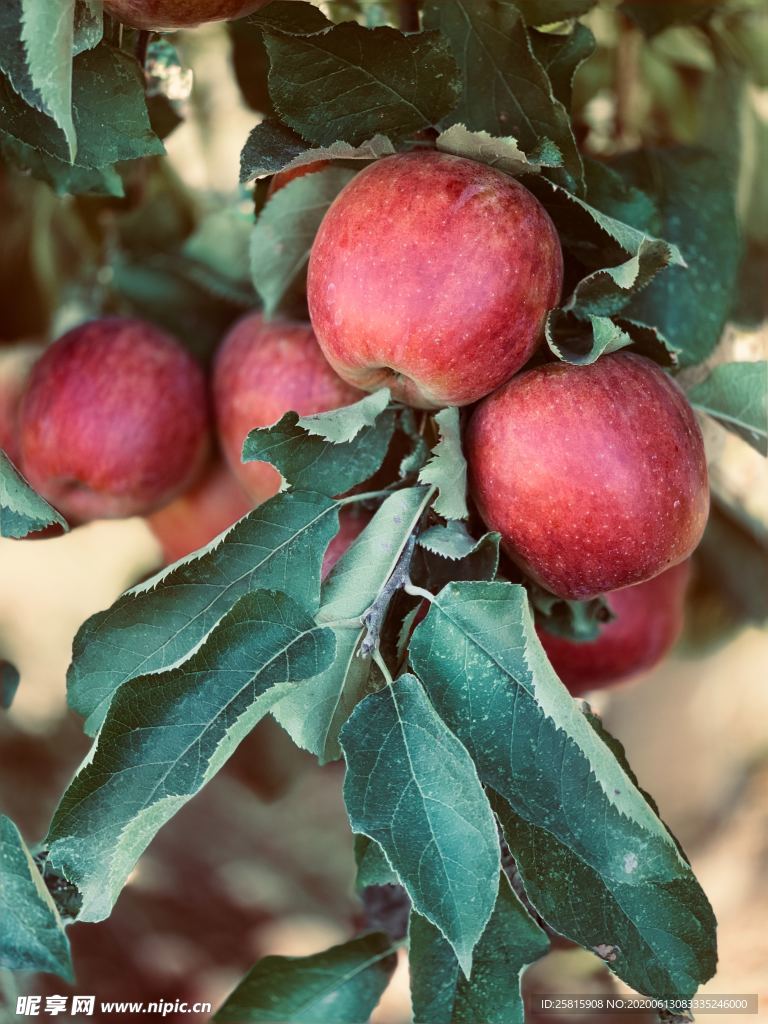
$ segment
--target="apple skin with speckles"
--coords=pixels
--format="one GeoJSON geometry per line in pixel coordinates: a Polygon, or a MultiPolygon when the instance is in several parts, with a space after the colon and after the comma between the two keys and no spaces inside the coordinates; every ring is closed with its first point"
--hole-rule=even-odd
{"type": "Polygon", "coordinates": [[[359,173],[337,196],[322,222],[310,255],[308,282],[309,315],[326,358],[344,379],[367,392],[388,385],[395,399],[425,409],[473,403],[501,385],[525,364],[541,340],[546,312],[558,303],[562,285],[562,252],[555,227],[537,199],[517,181],[486,165],[434,151],[423,151],[380,159],[359,173]]]}
{"type": "Polygon", "coordinates": [[[701,538],[709,511],[709,487],[703,441],[694,413],[681,390],[654,362],[635,354],[615,352],[585,367],[553,362],[522,373],[477,406],[468,425],[465,444],[473,496],[486,526],[501,533],[503,546],[512,559],[537,582],[563,599],[586,599],[647,580],[689,557],[701,538]]]}
{"type": "Polygon", "coordinates": [[[254,502],[261,503],[279,492],[281,477],[276,468],[265,462],[242,463],[241,458],[243,442],[251,429],[272,425],[290,410],[305,416],[328,411],[359,401],[363,394],[340,379],[324,358],[309,323],[284,320],[265,321],[259,312],[246,315],[232,328],[217,352],[213,375],[214,402],[220,444],[231,469],[254,502]]]}
{"type": "Polygon", "coordinates": [[[30,484],[72,523],[148,514],[188,488],[201,471],[210,450],[210,414],[205,378],[200,366],[178,341],[150,323],[132,319],[102,318],[79,325],[48,347],[34,366],[21,404],[19,418],[20,468],[30,484]]]}
{"type": "Polygon", "coordinates": [[[579,696],[591,690],[603,688],[632,678],[653,668],[664,658],[679,637],[683,624],[686,591],[690,575],[690,562],[686,560],[650,580],[604,595],[615,617],[603,626],[598,637],[592,641],[579,642],[549,633],[541,626],[537,626],[537,633],[555,671],[573,696],[579,696]]]}
{"type": "Polygon", "coordinates": [[[235,19],[251,13],[266,4],[269,0],[104,0],[105,11],[120,22],[136,28],[150,30],[185,28],[194,27],[202,23],[235,19]]]}

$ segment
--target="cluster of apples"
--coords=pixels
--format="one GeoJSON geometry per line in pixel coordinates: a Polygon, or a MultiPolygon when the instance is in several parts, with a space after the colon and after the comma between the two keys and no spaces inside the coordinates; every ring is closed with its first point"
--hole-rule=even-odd
{"type": "MultiPolygon", "coordinates": [[[[74,328],[48,347],[35,343],[15,345],[0,354],[0,444],[31,484],[75,525],[97,519],[145,516],[162,546],[167,564],[201,548],[252,508],[278,493],[281,481],[277,470],[264,463],[243,464],[240,460],[243,440],[251,428],[270,425],[291,409],[305,415],[327,411],[357,400],[362,394],[344,383],[326,363],[307,324],[278,321],[266,323],[258,312],[244,317],[221,344],[213,370],[212,393],[202,367],[173,336],[139,319],[99,318],[74,328]],[[222,459],[212,435],[217,432],[222,459]]],[[[324,572],[329,570],[368,520],[349,509],[326,556],[324,572]]]]}
{"type": "MultiPolygon", "coordinates": [[[[205,544],[253,506],[277,493],[280,474],[266,463],[241,463],[242,442],[251,429],[273,423],[291,409],[305,416],[343,406],[386,384],[395,399],[420,409],[473,405],[464,437],[473,499],[487,526],[501,534],[505,551],[531,578],[561,598],[582,599],[606,593],[615,616],[593,642],[579,643],[539,631],[557,671],[574,693],[636,673],[658,661],[674,642],[681,624],[688,558],[702,534],[708,511],[708,483],[702,440],[693,412],[678,387],[653,362],[619,352],[583,368],[547,361],[519,373],[540,345],[545,314],[559,301],[564,270],[559,238],[544,208],[524,186],[498,171],[472,161],[426,150],[379,160],[358,174],[332,204],[320,228],[310,258],[307,288],[311,325],[247,314],[230,332],[216,353],[210,391],[203,370],[180,343],[150,323],[104,317],[81,325],[44,350],[18,349],[0,380],[0,442],[33,486],[73,522],[145,514],[172,561],[205,544]],[[224,462],[210,458],[214,422],[224,462]]],[[[348,515],[326,558],[326,571],[365,525],[366,517],[348,515]]]]}
{"type": "Polygon", "coordinates": [[[702,536],[709,510],[709,488],[702,436],[692,409],[676,384],[653,362],[633,353],[612,353],[585,367],[547,361],[520,373],[541,342],[545,316],[560,298],[564,264],[558,235],[545,209],[523,185],[485,165],[433,151],[419,151],[382,160],[366,168],[339,195],[323,220],[309,259],[308,300],[312,324],[325,357],[344,380],[367,391],[387,384],[396,399],[422,409],[474,405],[464,436],[473,499],[487,527],[500,533],[506,554],[532,579],[562,599],[582,600],[606,594],[614,616],[594,642],[580,643],[538,630],[556,671],[574,694],[630,676],[659,662],[681,631],[689,558],[702,536]]]}

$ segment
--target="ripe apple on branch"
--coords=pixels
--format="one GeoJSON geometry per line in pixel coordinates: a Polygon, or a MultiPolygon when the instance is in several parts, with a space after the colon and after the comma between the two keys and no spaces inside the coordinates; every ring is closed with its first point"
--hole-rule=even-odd
{"type": "MultiPolygon", "coordinates": [[[[703,411],[761,451],[767,448],[758,364],[718,364],[707,376],[678,373],[710,358],[734,305],[740,250],[733,183],[749,177],[676,132],[654,95],[636,103],[632,43],[664,35],[668,13],[629,2],[596,12],[615,27],[617,52],[591,33],[593,0],[439,0],[373,5],[246,0],[104,0],[106,16],[74,2],[55,52],[76,55],[43,74],[41,14],[8,15],[14,45],[0,53],[0,183],[18,168],[48,184],[51,218],[89,252],[54,296],[82,296],[80,323],[39,352],[0,365],[0,533],[32,537],[50,523],[143,515],[162,548],[165,567],[87,619],[73,640],[67,698],[96,742],[63,795],[34,861],[13,823],[0,817],[0,840],[54,944],[44,968],[71,971],[63,920],[103,921],[159,828],[203,788],[265,714],[322,765],[340,760],[363,907],[347,941],[310,957],[261,959],[225,1001],[215,1020],[368,1020],[407,942],[414,1020],[523,1022],[521,975],[558,938],[589,950],[637,992],[688,999],[716,970],[715,916],[685,854],[637,782],[620,744],[577,697],[622,682],[658,665],[677,641],[710,510],[707,462],[697,414],[703,411]],[[178,182],[161,175],[163,142],[184,111],[156,101],[184,60],[161,33],[229,19],[237,80],[258,118],[242,151],[239,195],[198,194],[169,146],[178,182]],[[615,120],[608,139],[590,104],[615,68],[615,120]],[[391,914],[375,918],[371,887],[384,889],[391,914]]],[[[707,10],[696,45],[714,62],[717,105],[734,99],[719,76],[718,19],[707,10]]],[[[17,961],[40,963],[21,931],[17,961]]],[[[691,29],[676,5],[672,26],[684,36],[691,29]]]]}

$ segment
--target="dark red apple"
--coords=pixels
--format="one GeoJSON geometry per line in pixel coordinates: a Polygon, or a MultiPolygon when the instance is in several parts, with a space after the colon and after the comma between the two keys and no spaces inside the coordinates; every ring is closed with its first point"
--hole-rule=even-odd
{"type": "Polygon", "coordinates": [[[288,169],[279,172],[272,177],[268,188],[267,197],[269,198],[292,181],[309,174],[311,174],[322,170],[329,166],[331,162],[327,160],[321,160],[304,164],[288,169]]]}
{"type": "Polygon", "coordinates": [[[265,5],[270,0],[104,0],[104,8],[107,13],[122,23],[141,29],[172,29],[193,27],[205,22],[236,19],[250,13],[265,5]]]}
{"type": "Polygon", "coordinates": [[[549,633],[542,627],[537,627],[539,638],[558,676],[574,696],[630,678],[649,670],[659,663],[679,637],[683,623],[685,595],[690,573],[690,564],[687,560],[648,581],[607,594],[606,599],[615,617],[602,627],[600,635],[593,641],[578,642],[549,633]]]}
{"type": "Polygon", "coordinates": [[[0,351],[0,447],[16,465],[19,461],[18,418],[21,399],[33,366],[44,350],[44,346],[38,343],[30,342],[9,346],[0,351]]]}
{"type": "Polygon", "coordinates": [[[486,165],[431,150],[380,159],[359,173],[338,195],[322,222],[310,256],[308,286],[310,316],[320,344],[330,364],[350,383],[369,392],[387,384],[395,398],[422,409],[473,403],[502,384],[528,360],[540,340],[546,312],[559,301],[563,271],[560,241],[550,218],[536,198],[517,181],[486,165]]]}
{"type": "Polygon", "coordinates": [[[230,332],[219,349],[214,366],[213,387],[219,438],[228,462],[241,484],[255,502],[262,502],[276,494],[280,486],[280,475],[274,467],[264,462],[243,464],[241,460],[243,441],[251,429],[271,425],[291,410],[305,416],[327,411],[358,401],[362,395],[339,378],[324,359],[309,324],[282,320],[265,321],[260,313],[252,313],[243,318],[230,332]]]}
{"type": "Polygon", "coordinates": [[[339,523],[339,529],[326,550],[322,565],[322,578],[326,577],[338,561],[371,520],[371,514],[352,506],[340,510],[339,523]]]}
{"type": "Polygon", "coordinates": [[[170,564],[205,546],[222,532],[247,513],[253,506],[229,468],[223,461],[217,461],[193,487],[170,503],[148,517],[148,525],[162,546],[165,564],[170,564]]]}
{"type": "Polygon", "coordinates": [[[506,551],[535,581],[562,598],[583,599],[645,581],[689,557],[703,534],[709,507],[708,477],[702,437],[693,411],[678,386],[653,362],[635,354],[615,353],[585,367],[552,362],[518,375],[481,403],[473,413],[465,439],[473,497],[489,529],[500,531],[506,551]]]}
{"type": "Polygon", "coordinates": [[[209,408],[204,373],[190,354],[174,339],[151,324],[139,320],[110,318],[91,321],[73,329],[48,348],[34,367],[20,408],[19,427],[22,472],[35,488],[72,522],[147,514],[188,488],[201,470],[209,450],[209,408]]]}

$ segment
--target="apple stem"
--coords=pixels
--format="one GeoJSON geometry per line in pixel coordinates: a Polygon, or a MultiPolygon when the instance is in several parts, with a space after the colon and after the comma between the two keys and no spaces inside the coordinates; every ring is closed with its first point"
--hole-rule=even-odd
{"type": "Polygon", "coordinates": [[[344,505],[363,502],[369,500],[373,500],[379,498],[385,498],[389,496],[393,493],[393,488],[389,487],[380,490],[355,494],[336,500],[338,505],[344,505]]]}
{"type": "Polygon", "coordinates": [[[411,596],[419,597],[431,603],[435,600],[434,594],[420,587],[415,585],[409,580],[403,586],[404,591],[411,596]]]}
{"type": "Polygon", "coordinates": [[[378,647],[376,647],[373,652],[372,657],[373,660],[381,672],[388,686],[393,686],[394,681],[390,672],[382,656],[378,647]]]}

